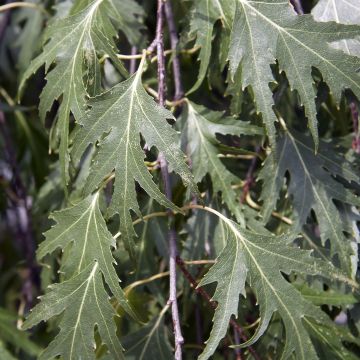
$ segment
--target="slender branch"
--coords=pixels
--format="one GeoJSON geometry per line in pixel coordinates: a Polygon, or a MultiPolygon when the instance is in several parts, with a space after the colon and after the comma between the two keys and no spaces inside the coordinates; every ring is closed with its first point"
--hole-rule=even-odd
{"type": "MultiPolygon", "coordinates": [[[[293,221],[289,218],[284,216],[277,212],[274,211],[270,214],[274,217],[280,220],[289,225],[293,225],[293,221]]],[[[262,207],[258,204],[251,198],[250,194],[249,192],[246,196],[246,201],[249,206],[257,210],[260,210],[261,208],[262,207]]]]}
{"type": "MultiPolygon", "coordinates": [[[[236,358],[236,360],[242,360],[241,349],[242,348],[235,348],[234,350],[236,358]]],[[[236,330],[232,331],[234,332],[234,338],[235,344],[240,344],[240,339],[239,334],[236,330]]]]}
{"type": "MultiPolygon", "coordinates": [[[[177,291],[176,286],[177,280],[176,267],[177,245],[177,238],[172,219],[170,219],[169,225],[170,227],[168,235],[169,247],[169,270],[170,274],[169,279],[169,298],[168,303],[171,308],[172,317],[175,341],[175,360],[182,360],[182,345],[184,341],[181,330],[177,298],[177,291]]],[[[155,37],[158,62],[158,101],[160,106],[164,107],[166,94],[165,73],[165,60],[163,38],[163,26],[164,4],[164,0],[158,0],[157,13],[156,38],[155,37]]],[[[171,201],[172,197],[172,193],[169,173],[167,163],[163,154],[159,153],[159,160],[161,172],[167,198],[171,201]]],[[[168,210],[170,217],[174,217],[169,209],[168,210]]]]}
{"type": "Polygon", "coordinates": [[[174,52],[173,63],[172,61],[173,71],[174,83],[175,89],[174,100],[178,100],[182,98],[184,94],[182,82],[181,78],[180,65],[179,57],[177,51],[178,40],[179,41],[175,24],[171,1],[167,0],[165,3],[165,11],[167,23],[170,35],[170,40],[171,48],[174,52]]]}
{"type": "Polygon", "coordinates": [[[299,15],[303,15],[304,13],[303,7],[301,1],[302,0],[290,0],[295,10],[299,15]]]}
{"type": "Polygon", "coordinates": [[[36,244],[33,235],[32,225],[30,211],[30,203],[29,203],[26,189],[22,181],[16,157],[15,148],[6,124],[6,119],[4,113],[0,110],[0,134],[3,138],[4,144],[4,153],[6,161],[11,169],[11,177],[8,181],[9,185],[4,181],[5,186],[9,186],[9,191],[6,191],[7,195],[12,194],[8,198],[9,210],[8,208],[9,226],[13,225],[13,231],[16,239],[25,257],[28,270],[26,277],[23,283],[22,291],[25,298],[25,307],[27,311],[32,305],[34,299],[33,292],[34,287],[38,289],[40,281],[38,268],[35,261],[35,254],[36,244]]]}
{"type": "MultiPolygon", "coordinates": [[[[130,74],[134,74],[136,70],[137,61],[135,60],[138,60],[134,58],[130,60],[129,72],[130,74]]],[[[137,53],[137,48],[136,46],[132,46],[131,49],[131,55],[133,55],[137,53]]]]}
{"type": "Polygon", "coordinates": [[[43,8],[44,7],[38,5],[38,4],[26,2],[13,2],[11,3],[10,3],[0,6],[0,12],[6,11],[12,9],[21,7],[37,9],[38,10],[45,14],[47,16],[51,15],[43,8]]]}
{"type": "MultiPolygon", "coordinates": [[[[201,295],[209,304],[214,311],[217,307],[217,303],[211,299],[211,297],[202,287],[198,287],[198,283],[186,268],[185,263],[178,255],[176,258],[176,262],[182,272],[184,276],[189,282],[191,286],[195,291],[197,293],[201,295]]],[[[238,323],[234,319],[230,319],[230,323],[233,328],[238,334],[243,341],[247,341],[248,339],[244,331],[238,323]]],[[[256,360],[260,359],[259,355],[256,352],[251,346],[248,347],[250,352],[256,360]]],[[[196,208],[200,208],[202,207],[196,204],[196,208]]]]}
{"type": "Polygon", "coordinates": [[[360,154],[360,145],[359,126],[359,112],[358,107],[354,100],[350,102],[350,107],[353,125],[354,137],[352,143],[352,147],[356,153],[360,154]]]}
{"type": "MultiPolygon", "coordinates": [[[[254,182],[254,173],[256,166],[257,160],[257,156],[255,156],[251,161],[249,168],[247,172],[245,182],[243,186],[243,192],[241,198],[241,203],[244,203],[246,197],[249,192],[251,187],[254,182]]],[[[260,152],[260,146],[257,146],[255,152],[258,153],[260,152]]]]}

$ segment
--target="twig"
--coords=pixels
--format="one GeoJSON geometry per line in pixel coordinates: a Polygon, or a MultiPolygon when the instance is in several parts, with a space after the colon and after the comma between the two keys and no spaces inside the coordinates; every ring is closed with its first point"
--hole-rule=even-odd
{"type": "Polygon", "coordinates": [[[35,262],[35,251],[36,247],[35,240],[33,236],[29,201],[28,201],[26,189],[21,179],[20,171],[17,164],[15,151],[15,147],[11,139],[11,137],[6,125],[6,119],[4,113],[0,110],[0,133],[4,141],[4,152],[6,161],[11,168],[11,178],[9,182],[11,192],[14,196],[8,198],[9,210],[8,208],[9,224],[13,223],[15,236],[26,260],[28,270],[25,274],[25,278],[22,289],[26,304],[26,311],[31,307],[34,299],[33,292],[33,287],[38,288],[40,282],[38,268],[35,262]]]}
{"type": "MultiPolygon", "coordinates": [[[[280,220],[289,225],[293,225],[293,221],[289,218],[284,216],[277,212],[274,211],[270,214],[274,217],[280,220]]],[[[258,204],[251,198],[250,193],[247,193],[246,197],[246,201],[249,206],[257,210],[260,210],[261,208],[259,204],[258,204]]]]}
{"type": "Polygon", "coordinates": [[[358,107],[354,100],[350,102],[350,107],[352,118],[353,125],[354,137],[352,143],[352,147],[356,153],[360,154],[360,145],[359,126],[359,114],[358,107]]]}
{"type": "MultiPolygon", "coordinates": [[[[254,181],[254,173],[257,161],[257,156],[255,156],[251,161],[251,163],[247,172],[245,182],[243,186],[243,192],[240,200],[242,204],[245,200],[247,195],[249,192],[252,185],[254,181]]],[[[260,146],[257,146],[255,152],[258,153],[260,152],[260,146]]]]}
{"type": "MultiPolygon", "coordinates": [[[[236,360],[242,360],[241,349],[239,348],[235,348],[234,350],[235,352],[236,360]]],[[[239,335],[237,331],[234,331],[234,336],[235,344],[240,344],[240,340],[239,335]]]]}
{"type": "Polygon", "coordinates": [[[303,15],[304,13],[303,7],[301,3],[301,0],[290,0],[295,10],[299,15],[303,15]]]}
{"type": "Polygon", "coordinates": [[[39,10],[47,16],[49,16],[49,13],[43,7],[38,5],[39,4],[24,2],[14,2],[10,3],[0,6],[0,12],[6,11],[12,9],[20,7],[31,8],[39,10]]]}
{"type": "Polygon", "coordinates": [[[174,83],[175,89],[174,100],[178,100],[182,98],[184,94],[183,87],[181,79],[180,67],[180,63],[177,51],[178,40],[179,41],[175,24],[173,13],[171,2],[170,0],[165,1],[165,10],[166,18],[170,36],[170,40],[171,48],[174,52],[173,62],[172,63],[173,69],[174,83]]]}
{"type": "MultiPolygon", "coordinates": [[[[202,287],[198,287],[198,283],[189,272],[186,268],[184,261],[178,256],[176,258],[176,262],[182,272],[184,276],[189,282],[191,286],[195,291],[197,293],[201,295],[209,304],[214,311],[217,307],[217,303],[211,299],[211,297],[202,287]]],[[[233,328],[238,334],[243,341],[247,341],[248,339],[244,331],[236,321],[230,318],[230,323],[233,328]]],[[[260,358],[256,351],[250,346],[248,348],[250,352],[256,360],[259,360],[260,358]]]]}
{"type": "MultiPolygon", "coordinates": [[[[169,298],[168,303],[171,308],[175,342],[175,360],[182,360],[182,345],[184,341],[181,330],[177,298],[177,291],[176,286],[177,280],[176,267],[177,245],[177,236],[171,219],[170,219],[168,236],[169,246],[169,270],[170,274],[169,281],[169,298]]],[[[157,13],[156,36],[156,44],[158,63],[158,101],[160,106],[164,107],[165,103],[165,94],[166,90],[165,77],[165,60],[163,38],[163,26],[164,4],[164,0],[158,0],[157,13]]],[[[172,192],[167,163],[164,156],[161,152],[159,155],[159,160],[161,172],[167,198],[171,201],[172,197],[172,192]]],[[[169,209],[168,210],[170,217],[174,217],[169,209]]]]}
{"type": "MultiPolygon", "coordinates": [[[[131,59],[130,60],[129,73],[131,74],[135,73],[136,69],[137,62],[135,61],[138,59],[133,58],[131,59]]],[[[132,46],[131,49],[131,55],[135,55],[137,52],[137,48],[136,46],[132,46]]]]}

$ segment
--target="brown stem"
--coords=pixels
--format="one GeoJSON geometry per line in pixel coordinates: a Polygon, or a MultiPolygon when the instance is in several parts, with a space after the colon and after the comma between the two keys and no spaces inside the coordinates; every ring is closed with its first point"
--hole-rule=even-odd
{"type": "MultiPolygon", "coordinates": [[[[209,304],[214,311],[217,307],[217,303],[211,299],[211,297],[202,287],[198,287],[198,283],[186,268],[184,261],[178,256],[176,258],[176,262],[182,272],[184,276],[189,282],[192,288],[206,300],[209,304]]],[[[238,323],[234,319],[230,319],[230,323],[233,328],[238,334],[243,341],[247,341],[248,339],[244,331],[238,323]]],[[[250,346],[248,348],[250,352],[256,360],[260,360],[260,358],[256,351],[250,346]]]]}
{"type": "Polygon", "coordinates": [[[352,117],[353,125],[354,137],[352,143],[352,147],[356,153],[360,154],[360,145],[359,126],[359,113],[357,104],[353,101],[351,101],[350,104],[350,108],[352,117]]]}
{"type": "MultiPolygon", "coordinates": [[[[243,186],[243,192],[240,201],[242,203],[244,203],[247,196],[250,190],[250,189],[254,182],[254,173],[257,161],[257,156],[255,156],[251,161],[249,168],[247,172],[245,182],[243,186]]],[[[260,151],[260,146],[257,146],[255,151],[257,155],[260,151]]]]}
{"type": "MultiPolygon", "coordinates": [[[[182,360],[182,345],[184,341],[181,330],[177,298],[177,291],[176,286],[177,280],[176,267],[177,245],[177,235],[174,228],[171,210],[169,210],[169,231],[168,235],[169,249],[169,270],[170,274],[169,279],[169,298],[168,303],[171,307],[175,342],[175,360],[182,360]]],[[[158,0],[157,13],[156,38],[155,37],[158,62],[158,99],[159,105],[164,107],[165,103],[165,93],[166,89],[165,78],[165,60],[163,38],[164,0],[158,0]]],[[[159,160],[161,172],[167,198],[171,201],[172,197],[172,192],[169,173],[167,163],[164,156],[161,152],[159,155],[159,160]]]]}

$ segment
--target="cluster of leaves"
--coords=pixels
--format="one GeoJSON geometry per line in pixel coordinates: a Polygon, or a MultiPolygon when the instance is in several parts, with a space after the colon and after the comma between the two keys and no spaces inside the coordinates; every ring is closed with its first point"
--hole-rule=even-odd
{"type": "Polygon", "coordinates": [[[173,325],[168,298],[169,237],[176,233],[180,267],[177,283],[181,327],[184,338],[183,358],[220,359],[236,356],[242,358],[355,359],[360,356],[360,327],[358,265],[360,186],[359,169],[360,135],[357,112],[360,95],[360,8],[357,0],[336,0],[303,1],[308,15],[285,0],[166,0],[164,38],[166,61],[167,108],[156,103],[157,65],[159,58],[151,49],[157,22],[157,1],[113,0],[80,0],[34,1],[0,6],[0,142],[4,156],[0,160],[0,184],[6,196],[1,200],[0,253],[0,358],[32,359],[169,359],[173,357],[173,325]],[[177,81],[181,81],[185,95],[170,102],[177,81]],[[171,173],[169,185],[160,176],[164,158],[171,173]],[[195,282],[202,291],[193,291],[195,282]]]}

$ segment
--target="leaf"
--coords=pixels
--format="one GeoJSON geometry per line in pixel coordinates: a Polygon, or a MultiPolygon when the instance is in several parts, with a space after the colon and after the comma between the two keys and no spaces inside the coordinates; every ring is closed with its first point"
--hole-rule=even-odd
{"type": "Polygon", "coordinates": [[[85,187],[87,194],[97,188],[106,175],[111,173],[115,168],[115,178],[114,191],[109,211],[110,215],[120,214],[120,231],[126,247],[132,259],[136,258],[133,238],[136,234],[133,228],[130,210],[132,210],[141,218],[141,213],[137,201],[135,187],[135,180],[154,199],[162,205],[174,210],[180,210],[172,204],[158,188],[144,163],[144,152],[142,148],[140,134],[142,134],[149,148],[156,146],[159,151],[163,153],[169,164],[169,168],[179,174],[186,185],[190,186],[192,192],[197,193],[196,185],[194,184],[192,176],[184,160],[184,155],[177,147],[176,133],[168,124],[166,119],[174,118],[170,112],[156,104],[153,99],[145,91],[140,81],[145,59],[144,56],[137,72],[127,80],[117,85],[110,90],[95,98],[90,100],[91,109],[81,121],[83,126],[75,137],[72,155],[76,162],[80,160],[81,156],[89,145],[98,142],[99,149],[94,159],[91,171],[91,176],[88,177],[85,187]],[[108,135],[103,139],[104,134],[108,135]]]}
{"type": "Polygon", "coordinates": [[[195,83],[187,94],[189,94],[197,90],[202,83],[205,77],[207,69],[209,65],[211,53],[213,28],[215,23],[220,18],[225,32],[229,34],[231,29],[231,22],[230,18],[233,11],[233,0],[198,0],[194,2],[190,26],[190,32],[196,35],[195,47],[201,47],[199,55],[200,65],[199,74],[195,83]]]}
{"type": "Polygon", "coordinates": [[[84,0],[78,0],[74,5],[78,12],[61,19],[56,20],[47,27],[44,37],[46,43],[42,53],[34,59],[24,74],[19,89],[20,95],[28,78],[44,64],[47,75],[47,83],[41,94],[39,107],[40,115],[43,120],[55,101],[61,99],[56,126],[59,131],[58,139],[60,142],[59,147],[60,165],[64,185],[68,184],[68,171],[69,157],[68,153],[70,112],[78,121],[85,111],[85,99],[88,92],[92,94],[99,85],[100,77],[100,70],[97,56],[107,54],[120,71],[125,75],[126,71],[122,64],[117,58],[115,51],[116,47],[114,39],[118,35],[114,24],[117,28],[122,27],[123,31],[130,34],[137,32],[137,28],[132,29],[131,25],[136,24],[135,14],[141,14],[141,8],[131,0],[95,0],[91,2],[84,0]],[[53,63],[57,65],[49,70],[53,63]]]}
{"type": "Polygon", "coordinates": [[[306,326],[310,331],[315,339],[316,344],[318,344],[317,348],[319,357],[321,359],[335,358],[338,359],[355,360],[359,358],[344,346],[342,342],[351,343],[360,344],[359,340],[353,336],[351,334],[346,328],[332,324],[323,324],[312,321],[309,319],[305,318],[304,322],[306,326]]]}
{"type": "Polygon", "coordinates": [[[212,111],[188,101],[183,117],[182,143],[191,159],[193,172],[195,180],[198,184],[208,173],[212,180],[214,193],[221,192],[223,200],[236,217],[238,221],[243,221],[243,216],[241,210],[241,206],[234,191],[231,186],[234,184],[239,183],[240,179],[229,171],[226,168],[218,157],[219,153],[217,146],[219,142],[216,138],[216,134],[247,135],[260,135],[263,133],[262,129],[247,122],[224,117],[222,113],[212,111]]]}
{"type": "Polygon", "coordinates": [[[324,79],[328,84],[336,98],[340,98],[341,92],[344,88],[351,88],[356,95],[360,96],[360,78],[357,71],[360,64],[360,60],[332,48],[329,43],[337,40],[353,38],[359,34],[359,26],[341,25],[333,22],[323,23],[315,22],[310,15],[297,16],[289,2],[281,0],[236,0],[236,9],[231,36],[229,52],[230,70],[233,77],[240,65],[242,69],[242,88],[251,85],[254,93],[257,106],[263,117],[271,144],[276,145],[274,122],[277,118],[272,110],[273,104],[272,92],[269,87],[269,83],[274,81],[270,64],[278,61],[280,69],[285,71],[291,87],[297,90],[305,107],[305,113],[309,120],[309,127],[315,142],[315,147],[318,147],[318,135],[313,83],[311,72],[313,66],[319,69],[324,79]]]}
{"type": "Polygon", "coordinates": [[[200,287],[217,281],[218,285],[212,299],[218,303],[213,320],[213,325],[209,339],[207,340],[205,349],[198,359],[208,359],[215,351],[217,346],[221,339],[225,337],[230,319],[233,314],[237,317],[238,310],[239,294],[242,293],[245,297],[245,284],[247,269],[245,262],[244,253],[240,250],[241,244],[238,240],[233,232],[227,227],[225,228],[227,244],[220,254],[215,263],[201,281],[198,286],[200,287]]]}
{"type": "Polygon", "coordinates": [[[72,278],[59,284],[52,285],[49,292],[45,295],[41,297],[41,301],[32,311],[24,323],[23,328],[26,329],[30,328],[42,321],[46,321],[55,316],[64,313],[60,323],[60,332],[39,357],[40,360],[51,359],[60,355],[65,359],[73,360],[82,359],[95,359],[94,344],[94,329],[96,325],[102,340],[107,346],[114,360],[115,359],[124,359],[123,350],[119,340],[116,334],[116,325],[111,320],[116,314],[109,301],[109,297],[104,288],[98,262],[93,262],[72,278]]]}
{"type": "Polygon", "coordinates": [[[173,357],[172,349],[168,340],[167,329],[164,324],[163,316],[168,309],[167,305],[160,314],[149,322],[148,324],[139,330],[126,336],[123,340],[123,344],[126,350],[125,357],[128,360],[165,360],[172,359],[173,357]]]}
{"type": "MultiPolygon", "coordinates": [[[[34,53],[38,51],[40,46],[40,41],[41,33],[44,20],[44,13],[36,8],[36,10],[29,8],[22,8],[15,15],[15,21],[19,24],[25,21],[25,24],[21,30],[21,34],[18,36],[14,45],[19,49],[18,61],[18,65],[21,71],[24,71],[28,66],[33,57],[34,53]]],[[[31,3],[39,4],[39,0],[30,0],[31,3]]]]}
{"type": "Polygon", "coordinates": [[[44,258],[47,254],[52,253],[59,248],[65,249],[69,248],[70,252],[67,256],[63,257],[62,264],[62,269],[67,279],[74,277],[95,261],[97,261],[98,270],[103,274],[105,281],[114,295],[126,311],[136,318],[134,313],[126,298],[124,293],[119,284],[119,279],[113,265],[116,264],[111,252],[111,247],[115,248],[116,244],[115,240],[107,228],[99,208],[99,192],[87,197],[75,206],[53,213],[52,218],[56,221],[56,225],[45,233],[46,240],[41,243],[37,251],[38,260],[44,258]]]}
{"type": "Polygon", "coordinates": [[[299,134],[287,132],[278,139],[276,152],[272,153],[265,161],[264,166],[259,175],[259,179],[263,181],[263,186],[261,198],[264,202],[262,213],[266,223],[276,205],[278,194],[283,185],[285,176],[288,171],[290,175],[288,191],[292,198],[295,214],[295,228],[300,229],[306,222],[311,210],[314,210],[320,229],[321,238],[323,245],[330,239],[331,256],[337,254],[341,267],[350,275],[353,271],[349,257],[354,255],[354,249],[351,241],[345,236],[344,232],[352,233],[352,224],[341,220],[341,215],[333,200],[337,200],[344,203],[355,205],[360,205],[360,200],[348,189],[333,177],[339,176],[349,182],[353,181],[358,183],[359,178],[357,173],[346,160],[337,153],[335,148],[325,142],[321,142],[318,154],[313,153],[310,139],[299,134]]]}
{"type": "Polygon", "coordinates": [[[255,293],[260,309],[260,323],[253,337],[241,346],[245,347],[252,344],[259,339],[268,327],[272,316],[276,312],[281,316],[287,336],[282,358],[286,359],[294,355],[299,359],[317,359],[316,352],[302,319],[310,318],[320,323],[328,324],[330,321],[324,313],[308,301],[283,277],[282,273],[289,275],[292,271],[308,275],[317,275],[336,280],[336,279],[352,283],[352,281],[347,279],[332,266],[310,256],[310,252],[287,246],[289,235],[279,236],[257,234],[241,227],[215,210],[209,210],[221,218],[227,230],[227,242],[224,249],[213,266],[201,281],[199,287],[209,283],[218,282],[213,299],[218,302],[213,321],[213,327],[205,348],[199,359],[204,360],[209,358],[214,352],[218,343],[225,335],[231,314],[237,314],[240,293],[245,293],[245,280],[247,280],[255,293]]]}
{"type": "Polygon", "coordinates": [[[18,317],[14,314],[5,309],[0,308],[0,359],[15,359],[11,355],[2,344],[2,340],[13,345],[15,347],[21,349],[28,354],[34,356],[38,355],[40,351],[40,347],[30,340],[28,334],[25,333],[16,328],[16,324],[18,317]]]}
{"type": "MultiPolygon", "coordinates": [[[[348,24],[356,24],[360,25],[360,11],[359,2],[356,0],[320,0],[312,10],[312,14],[315,20],[320,21],[335,21],[339,23],[348,24]]],[[[360,56],[360,37],[357,37],[357,39],[351,39],[343,40],[339,42],[332,43],[332,47],[343,50],[345,53],[360,56]]]]}
{"type": "Polygon", "coordinates": [[[330,290],[325,291],[317,289],[313,289],[305,284],[293,284],[301,293],[303,297],[314,304],[319,306],[325,304],[335,306],[348,305],[357,303],[358,301],[357,297],[351,293],[346,293],[346,294],[334,291],[330,289],[330,290]]]}

